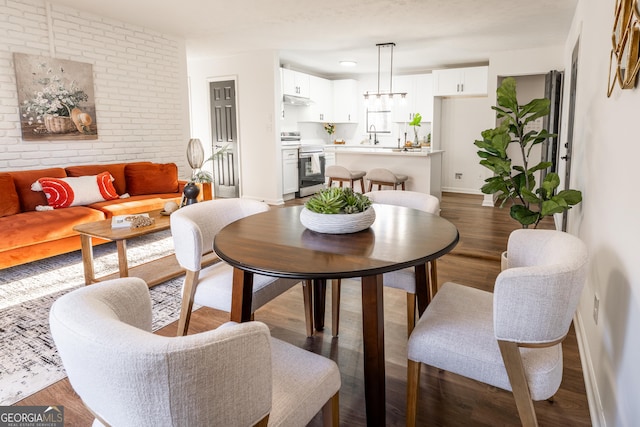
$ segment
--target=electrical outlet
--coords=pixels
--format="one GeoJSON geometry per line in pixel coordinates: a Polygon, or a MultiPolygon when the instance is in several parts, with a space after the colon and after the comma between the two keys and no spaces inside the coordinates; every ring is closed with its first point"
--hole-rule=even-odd
{"type": "Polygon", "coordinates": [[[594,295],[593,315],[594,321],[597,326],[598,321],[599,309],[599,298],[597,294],[594,295]]]}
{"type": "Polygon", "coordinates": [[[462,179],[463,174],[461,173],[455,173],[455,179],[462,179]]]}

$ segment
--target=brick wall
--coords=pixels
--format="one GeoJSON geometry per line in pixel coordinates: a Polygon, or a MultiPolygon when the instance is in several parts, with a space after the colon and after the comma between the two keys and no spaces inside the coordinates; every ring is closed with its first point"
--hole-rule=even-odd
{"type": "Polygon", "coordinates": [[[189,131],[186,59],[184,41],[154,31],[38,0],[0,0],[0,170],[36,169],[41,167],[122,161],[147,160],[178,163],[182,176],[188,176],[185,152],[189,131]],[[47,56],[93,64],[96,115],[98,126],[98,139],[81,141],[22,141],[21,134],[13,52],[47,56]]]}

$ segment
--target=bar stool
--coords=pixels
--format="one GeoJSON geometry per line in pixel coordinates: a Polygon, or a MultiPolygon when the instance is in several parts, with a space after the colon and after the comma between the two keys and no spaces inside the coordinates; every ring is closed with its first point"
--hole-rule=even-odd
{"type": "Polygon", "coordinates": [[[408,175],[395,174],[389,170],[384,168],[376,168],[371,170],[366,174],[366,178],[369,182],[369,186],[368,191],[372,191],[373,184],[378,186],[377,190],[380,190],[382,186],[391,186],[395,190],[399,184],[401,184],[401,189],[405,191],[405,183],[408,179],[408,175]]]}
{"type": "Polygon", "coordinates": [[[354,189],[354,181],[359,181],[361,188],[361,192],[364,193],[364,180],[365,172],[356,170],[351,171],[346,168],[342,166],[336,165],[332,165],[325,168],[325,176],[329,178],[328,187],[331,187],[333,182],[336,181],[340,183],[339,186],[342,187],[344,182],[350,182],[351,189],[354,189]]]}

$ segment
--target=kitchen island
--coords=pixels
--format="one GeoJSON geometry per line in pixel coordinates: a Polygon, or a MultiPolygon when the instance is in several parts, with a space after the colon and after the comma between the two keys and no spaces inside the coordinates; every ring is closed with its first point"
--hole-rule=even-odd
{"type": "MultiPolygon", "coordinates": [[[[421,192],[433,195],[441,199],[442,150],[424,151],[417,149],[405,151],[389,147],[382,147],[367,145],[329,145],[324,148],[327,164],[334,163],[352,170],[359,170],[368,171],[375,168],[385,168],[397,174],[403,174],[409,177],[406,183],[406,190],[421,192]],[[331,157],[331,153],[335,155],[335,161],[331,157]]],[[[391,189],[391,187],[383,187],[383,189],[391,189]]]]}

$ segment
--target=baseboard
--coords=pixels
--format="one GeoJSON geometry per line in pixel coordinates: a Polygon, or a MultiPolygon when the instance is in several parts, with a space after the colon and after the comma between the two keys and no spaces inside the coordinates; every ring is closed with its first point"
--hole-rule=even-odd
{"type": "Polygon", "coordinates": [[[581,362],[583,370],[583,375],[591,420],[593,427],[606,427],[606,422],[599,392],[595,378],[595,374],[591,357],[588,348],[588,344],[586,338],[586,334],[583,327],[583,320],[579,310],[574,317],[574,324],[581,362]]]}
{"type": "Polygon", "coordinates": [[[464,194],[483,195],[483,194],[480,190],[464,188],[450,187],[442,187],[442,192],[448,192],[464,194]]]}

